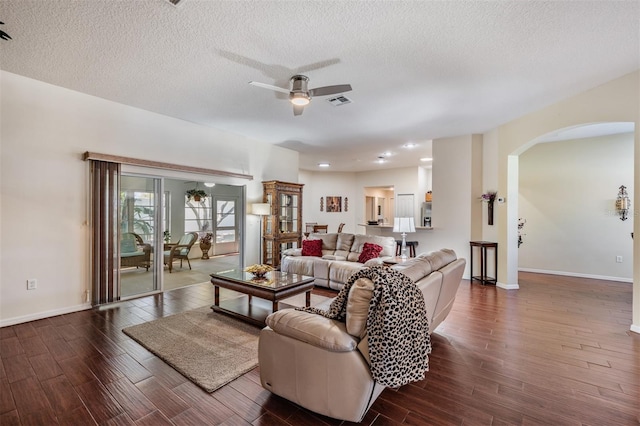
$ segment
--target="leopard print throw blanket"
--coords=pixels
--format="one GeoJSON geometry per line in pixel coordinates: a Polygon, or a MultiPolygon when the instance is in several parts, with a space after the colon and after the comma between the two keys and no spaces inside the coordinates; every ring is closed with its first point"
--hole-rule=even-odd
{"type": "Polygon", "coordinates": [[[428,369],[428,355],[431,351],[431,344],[425,304],[422,293],[410,278],[398,271],[382,266],[375,266],[370,268],[365,268],[353,274],[326,311],[311,307],[297,309],[318,314],[326,317],[344,322],[346,317],[346,310],[349,291],[355,281],[360,278],[369,278],[374,284],[373,296],[370,302],[367,324],[367,332],[372,376],[376,382],[389,387],[398,387],[411,382],[423,380],[428,369]]]}

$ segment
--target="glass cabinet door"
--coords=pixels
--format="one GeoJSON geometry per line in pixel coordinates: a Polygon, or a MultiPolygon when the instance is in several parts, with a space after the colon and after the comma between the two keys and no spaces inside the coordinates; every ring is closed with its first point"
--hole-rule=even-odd
{"type": "Polygon", "coordinates": [[[299,197],[295,194],[288,194],[280,194],[280,222],[279,229],[281,233],[290,233],[297,232],[298,226],[298,219],[299,197]]]}

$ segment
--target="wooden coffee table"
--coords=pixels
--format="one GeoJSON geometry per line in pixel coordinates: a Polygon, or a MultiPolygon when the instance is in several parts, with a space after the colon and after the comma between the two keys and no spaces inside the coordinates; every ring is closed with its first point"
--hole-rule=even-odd
{"type": "Polygon", "coordinates": [[[305,302],[306,306],[310,306],[311,291],[314,286],[314,277],[277,271],[269,272],[264,279],[253,278],[253,275],[240,269],[233,269],[210,274],[211,282],[214,287],[214,304],[210,307],[216,312],[221,312],[261,327],[265,326],[265,319],[269,314],[278,310],[278,302],[283,299],[306,292],[305,302]],[[248,300],[244,297],[220,301],[220,287],[238,292],[248,296],[248,300]],[[272,302],[270,306],[252,301],[253,296],[257,298],[272,302]]]}

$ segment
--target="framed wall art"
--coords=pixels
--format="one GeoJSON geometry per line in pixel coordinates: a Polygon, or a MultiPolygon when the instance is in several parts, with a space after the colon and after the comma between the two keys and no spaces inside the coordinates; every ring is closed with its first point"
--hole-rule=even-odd
{"type": "Polygon", "coordinates": [[[338,196],[326,196],[326,212],[342,212],[342,197],[338,196]]]}

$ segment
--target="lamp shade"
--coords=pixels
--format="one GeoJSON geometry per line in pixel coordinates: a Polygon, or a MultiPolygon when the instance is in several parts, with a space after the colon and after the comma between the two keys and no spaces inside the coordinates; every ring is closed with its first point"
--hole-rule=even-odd
{"type": "Polygon", "coordinates": [[[255,215],[265,216],[271,214],[271,208],[270,204],[266,203],[255,203],[253,204],[252,205],[252,213],[255,215]]]}
{"type": "Polygon", "coordinates": [[[416,231],[413,217],[394,217],[394,223],[393,232],[401,232],[405,233],[410,232],[414,232],[416,231]]]}

